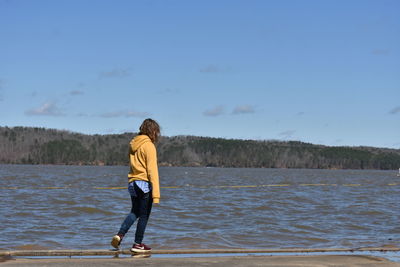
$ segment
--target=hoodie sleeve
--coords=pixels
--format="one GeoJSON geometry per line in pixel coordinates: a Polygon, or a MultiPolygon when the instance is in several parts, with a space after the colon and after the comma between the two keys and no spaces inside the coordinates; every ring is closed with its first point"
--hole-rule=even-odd
{"type": "Polygon", "coordinates": [[[160,195],[159,177],[158,173],[157,158],[157,154],[155,146],[152,142],[148,142],[147,144],[146,142],[146,157],[147,173],[148,179],[152,186],[152,191],[153,203],[159,203],[160,195]]]}

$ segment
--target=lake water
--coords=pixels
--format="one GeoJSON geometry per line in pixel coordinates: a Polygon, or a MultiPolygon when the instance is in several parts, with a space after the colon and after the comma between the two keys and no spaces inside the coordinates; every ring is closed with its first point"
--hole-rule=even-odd
{"type": "MultiPolygon", "coordinates": [[[[154,205],[145,236],[144,242],[155,249],[194,248],[298,248],[377,247],[400,244],[400,180],[395,171],[353,170],[269,169],[221,168],[192,168],[160,167],[161,205],[154,205]]],[[[0,249],[108,249],[111,238],[118,230],[121,223],[130,209],[130,198],[126,188],[128,167],[0,165],[0,249]]],[[[122,246],[125,250],[133,244],[135,226],[133,227],[124,240],[122,246]]]]}

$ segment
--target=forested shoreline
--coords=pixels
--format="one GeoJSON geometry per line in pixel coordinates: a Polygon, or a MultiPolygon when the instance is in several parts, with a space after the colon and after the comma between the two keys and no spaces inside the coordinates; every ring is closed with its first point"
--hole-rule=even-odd
{"type": "MultiPolygon", "coordinates": [[[[333,169],[380,169],[385,170],[398,169],[400,165],[400,149],[365,147],[334,147],[318,145],[294,141],[264,141],[242,140],[189,136],[175,136],[173,137],[163,137],[157,146],[159,165],[164,166],[197,166],[220,167],[286,168],[310,168],[333,169]]],[[[136,135],[132,133],[101,135],[89,135],[60,130],[31,127],[0,127],[0,163],[7,164],[55,164],[78,165],[128,165],[128,143],[136,135]]]]}

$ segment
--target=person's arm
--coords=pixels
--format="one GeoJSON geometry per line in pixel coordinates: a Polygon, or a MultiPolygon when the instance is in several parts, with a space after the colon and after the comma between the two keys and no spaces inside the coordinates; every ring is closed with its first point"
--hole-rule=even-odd
{"type": "Polygon", "coordinates": [[[157,160],[157,154],[156,149],[154,144],[150,142],[146,144],[146,153],[147,173],[150,184],[151,182],[152,188],[152,193],[153,203],[159,203],[160,197],[160,193],[159,178],[157,160]]]}

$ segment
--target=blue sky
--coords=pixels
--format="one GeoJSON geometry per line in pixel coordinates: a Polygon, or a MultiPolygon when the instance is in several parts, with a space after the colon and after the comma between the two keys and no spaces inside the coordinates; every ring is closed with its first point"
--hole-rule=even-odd
{"type": "Polygon", "coordinates": [[[296,140],[325,145],[368,146],[400,148],[400,15],[400,1],[338,0],[284,0],[280,1],[256,0],[95,0],[0,0],[0,126],[33,126],[61,129],[90,134],[103,134],[136,131],[144,118],[151,117],[160,122],[164,136],[189,135],[262,140],[296,140]]]}

